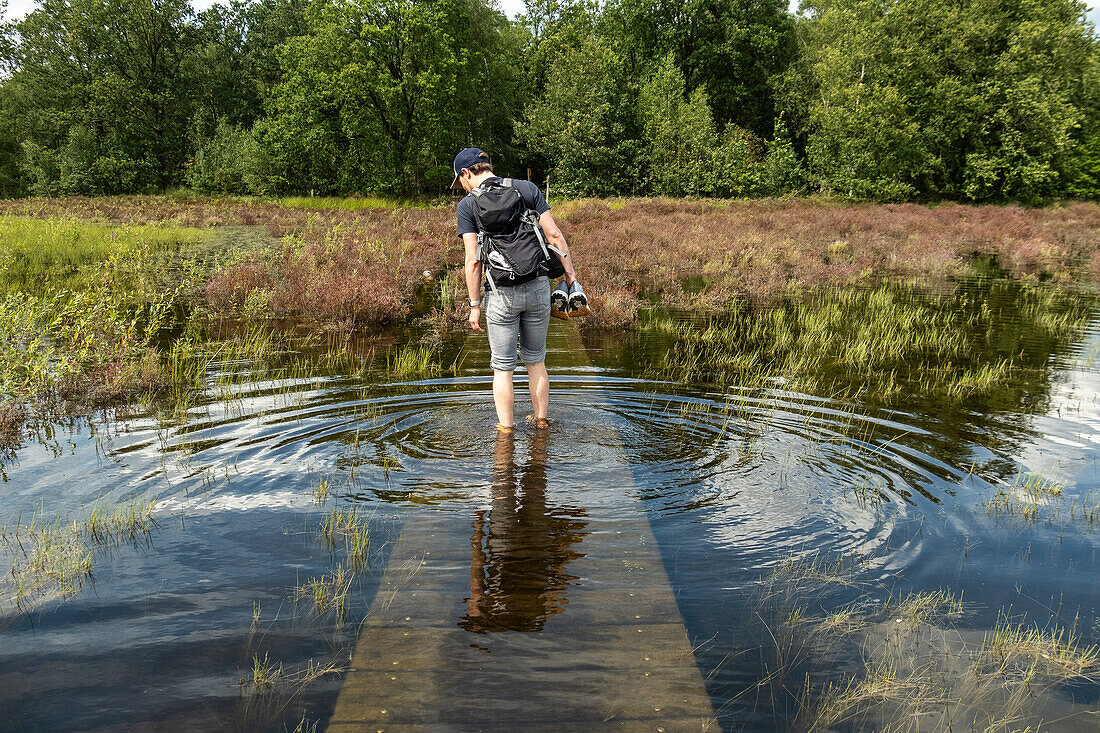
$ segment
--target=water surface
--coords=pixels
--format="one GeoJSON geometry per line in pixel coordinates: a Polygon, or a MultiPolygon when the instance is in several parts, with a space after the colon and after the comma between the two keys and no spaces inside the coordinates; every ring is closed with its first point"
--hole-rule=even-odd
{"type": "MultiPolygon", "coordinates": [[[[275,380],[249,363],[213,363],[207,388],[181,416],[161,406],[144,411],[106,413],[40,429],[5,466],[0,511],[10,522],[34,512],[79,518],[94,505],[155,497],[159,527],[145,540],[97,547],[93,579],[73,598],[48,598],[22,613],[5,600],[0,658],[0,727],[48,730],[265,728],[279,730],[327,722],[341,686],[338,673],[299,684],[312,664],[347,663],[397,536],[427,515],[470,534],[470,590],[457,625],[471,635],[523,634],[570,622],[570,592],[587,580],[575,569],[594,533],[614,531],[617,512],[643,513],[651,528],[716,715],[725,730],[768,730],[796,725],[807,674],[818,684],[860,673],[858,648],[794,653],[777,631],[791,616],[822,617],[846,605],[944,589],[963,600],[966,614],[953,622],[962,638],[991,630],[1002,613],[1018,622],[1073,627],[1084,645],[1098,642],[1097,528],[1077,510],[1098,487],[1100,322],[1085,299],[1085,329],[1045,329],[1013,289],[976,281],[944,296],[957,312],[988,311],[967,336],[967,366],[1011,358],[1016,367],[989,390],[950,397],[911,377],[892,392],[852,389],[853,373],[823,359],[815,385],[764,373],[739,381],[735,372],[694,367],[677,380],[669,358],[675,338],[650,331],[626,337],[587,336],[579,355],[560,337],[547,359],[553,376],[552,429],[545,435],[523,424],[503,454],[495,430],[484,338],[453,339],[440,350],[445,365],[461,352],[455,376],[397,381],[382,370],[275,380]],[[318,525],[333,507],[354,507],[371,530],[369,564],[351,583],[346,618],[317,611],[293,589],[348,562],[343,546],[325,543],[318,525]],[[1032,472],[1064,482],[1063,496],[1043,504],[1034,519],[990,511],[988,501],[1032,472]],[[283,676],[267,690],[253,686],[256,659],[283,665],[283,676]],[[323,479],[332,493],[319,504],[314,491],[323,479]],[[831,569],[807,581],[805,568],[831,569]]],[[[1037,709],[1047,718],[1097,705],[1095,685],[1057,685],[1037,709]]],[[[517,413],[529,411],[519,373],[517,413]]],[[[1060,722],[1085,729],[1087,718],[1060,722]]]]}

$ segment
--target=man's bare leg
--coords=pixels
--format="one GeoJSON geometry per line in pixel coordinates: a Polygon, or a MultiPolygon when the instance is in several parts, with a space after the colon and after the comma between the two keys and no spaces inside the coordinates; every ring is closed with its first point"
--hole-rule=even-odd
{"type": "Polygon", "coordinates": [[[546,421],[548,413],[549,389],[549,380],[545,362],[540,362],[535,364],[527,365],[527,370],[529,378],[529,385],[533,408],[533,416],[536,421],[546,421]]]}
{"type": "Polygon", "coordinates": [[[514,396],[513,371],[494,371],[493,384],[493,394],[499,425],[504,428],[512,428],[514,424],[514,396]]]}

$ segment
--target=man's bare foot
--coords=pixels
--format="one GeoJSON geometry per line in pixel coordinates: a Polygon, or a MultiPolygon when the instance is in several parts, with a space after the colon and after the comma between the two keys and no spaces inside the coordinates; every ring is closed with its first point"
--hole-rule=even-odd
{"type": "Polygon", "coordinates": [[[526,415],[526,421],[537,429],[546,429],[550,427],[550,422],[548,418],[537,418],[532,415],[526,415]]]}
{"type": "Polygon", "coordinates": [[[498,422],[494,425],[497,431],[503,433],[512,433],[514,429],[514,426],[506,426],[498,422]]]}

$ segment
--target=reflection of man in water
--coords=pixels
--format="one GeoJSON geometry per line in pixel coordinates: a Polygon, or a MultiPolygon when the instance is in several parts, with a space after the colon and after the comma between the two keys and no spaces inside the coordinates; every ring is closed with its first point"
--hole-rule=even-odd
{"type": "Polygon", "coordinates": [[[494,454],[494,482],[491,509],[477,511],[473,527],[470,596],[467,600],[467,613],[459,625],[467,630],[481,633],[506,630],[539,631],[547,618],[564,610],[566,585],[577,578],[564,570],[568,562],[583,555],[571,547],[582,539],[586,522],[576,518],[584,516],[583,509],[546,506],[546,460],[549,431],[538,430],[533,433],[529,458],[516,481],[517,468],[514,461],[515,435],[511,432],[498,432],[494,454]]]}

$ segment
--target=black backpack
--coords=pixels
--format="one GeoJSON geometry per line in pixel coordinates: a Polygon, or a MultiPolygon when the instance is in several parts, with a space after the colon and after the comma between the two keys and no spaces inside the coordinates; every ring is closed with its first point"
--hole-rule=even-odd
{"type": "Polygon", "coordinates": [[[551,251],[557,252],[556,248],[547,245],[537,212],[528,208],[519,192],[513,185],[513,178],[500,179],[489,179],[473,190],[473,214],[478,226],[479,258],[483,264],[491,288],[495,290],[498,283],[505,284],[528,281],[541,274],[559,278],[565,270],[551,251]]]}

